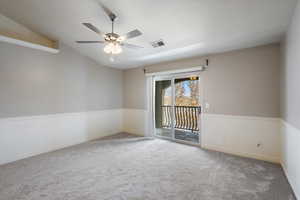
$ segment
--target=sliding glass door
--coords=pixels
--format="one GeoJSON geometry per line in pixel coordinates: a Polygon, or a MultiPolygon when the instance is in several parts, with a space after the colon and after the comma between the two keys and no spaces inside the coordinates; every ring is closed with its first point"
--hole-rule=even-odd
{"type": "Polygon", "coordinates": [[[172,130],[173,124],[173,97],[172,93],[173,93],[172,81],[171,79],[169,80],[156,80],[155,83],[155,126],[156,134],[157,136],[169,138],[173,138],[173,128],[172,130]]]}
{"type": "Polygon", "coordinates": [[[200,97],[199,92],[199,77],[195,76],[191,76],[193,77],[175,78],[175,86],[175,96],[174,111],[175,115],[174,124],[174,135],[175,139],[189,142],[198,143],[199,141],[199,124],[200,118],[199,120],[201,110],[199,98],[200,97]]]}
{"type": "Polygon", "coordinates": [[[156,77],[154,89],[155,89],[154,101],[155,107],[155,126],[156,136],[170,139],[178,141],[182,141],[192,143],[199,143],[200,125],[200,115],[201,111],[199,81],[199,75],[177,75],[170,77],[156,77]]]}

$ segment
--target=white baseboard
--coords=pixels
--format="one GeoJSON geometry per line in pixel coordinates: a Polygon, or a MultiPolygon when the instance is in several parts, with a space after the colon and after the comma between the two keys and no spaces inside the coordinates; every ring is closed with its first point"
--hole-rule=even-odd
{"type": "Polygon", "coordinates": [[[111,110],[106,110],[89,112],[75,113],[69,113],[48,115],[28,117],[21,117],[0,119],[0,165],[43,153],[59,149],[81,143],[98,138],[114,134],[123,131],[123,113],[122,109],[115,109],[111,110]]]}
{"type": "Polygon", "coordinates": [[[207,114],[202,114],[202,127],[201,144],[203,148],[219,151],[236,155],[278,163],[280,163],[280,119],[276,118],[253,117],[247,116],[233,116],[229,115],[207,114]]]}
{"type": "Polygon", "coordinates": [[[286,168],[285,165],[281,164],[283,170],[288,181],[291,186],[295,196],[296,196],[297,199],[300,199],[300,197],[299,188],[296,188],[295,184],[294,181],[295,183],[293,176],[292,177],[286,168]]]}
{"type": "Polygon", "coordinates": [[[123,131],[141,136],[143,136],[146,134],[147,120],[147,111],[142,109],[123,109],[123,131]]]}
{"type": "Polygon", "coordinates": [[[279,164],[280,162],[280,157],[274,157],[262,155],[249,153],[247,152],[240,152],[236,151],[236,149],[223,148],[221,147],[210,145],[204,144],[200,146],[204,149],[220,152],[221,152],[225,153],[242,157],[248,158],[252,158],[258,160],[266,161],[279,164]]]}
{"type": "Polygon", "coordinates": [[[289,182],[292,187],[297,198],[298,199],[300,199],[300,130],[288,123],[282,120],[281,123],[281,133],[282,149],[281,164],[285,172],[287,178],[289,182]]]}

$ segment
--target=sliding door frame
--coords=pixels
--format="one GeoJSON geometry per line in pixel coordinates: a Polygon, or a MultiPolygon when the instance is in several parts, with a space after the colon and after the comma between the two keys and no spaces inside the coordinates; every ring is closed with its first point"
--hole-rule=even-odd
{"type": "Polygon", "coordinates": [[[152,87],[153,91],[153,98],[152,96],[153,108],[152,110],[153,114],[153,124],[154,136],[160,138],[169,140],[190,145],[199,146],[201,147],[202,137],[202,129],[203,131],[202,122],[203,98],[202,83],[200,84],[201,80],[200,75],[200,71],[198,72],[179,73],[168,75],[162,75],[154,76],[153,79],[152,87]],[[198,77],[198,81],[199,87],[198,86],[199,92],[199,97],[198,101],[200,102],[201,108],[201,112],[199,115],[198,121],[199,127],[199,134],[198,143],[189,142],[189,141],[180,140],[175,138],[175,126],[174,122],[175,118],[175,108],[174,110],[176,96],[175,91],[175,79],[185,78],[189,77],[193,77],[192,76],[198,77]],[[172,113],[171,128],[171,132],[172,136],[171,138],[162,136],[156,134],[155,112],[156,86],[156,81],[162,81],[164,80],[171,80],[172,98],[172,113]]]}
{"type": "Polygon", "coordinates": [[[153,117],[153,123],[154,127],[153,128],[154,132],[154,136],[157,137],[165,139],[173,140],[175,139],[174,121],[174,105],[175,101],[174,96],[174,82],[172,77],[168,76],[155,76],[153,80],[153,117]],[[172,99],[171,102],[171,122],[171,138],[163,136],[157,135],[156,132],[156,120],[155,116],[156,116],[155,110],[156,106],[156,82],[158,81],[171,81],[171,95],[172,99]]]}

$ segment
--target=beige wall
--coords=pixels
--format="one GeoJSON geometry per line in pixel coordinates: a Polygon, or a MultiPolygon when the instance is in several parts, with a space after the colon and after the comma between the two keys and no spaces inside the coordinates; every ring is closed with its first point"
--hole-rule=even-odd
{"type": "MultiPolygon", "coordinates": [[[[280,117],[279,106],[279,81],[280,49],[279,43],[257,47],[208,56],[210,62],[208,70],[201,73],[202,87],[204,94],[204,100],[210,104],[210,108],[208,113],[235,115],[270,117],[280,117]]],[[[124,83],[124,108],[146,108],[145,99],[145,77],[141,68],[125,70],[124,83]]],[[[199,57],[190,59],[159,64],[146,67],[147,72],[155,72],[173,69],[186,68],[204,65],[206,57],[199,57]]]]}
{"type": "Polygon", "coordinates": [[[204,87],[204,94],[205,102],[209,102],[210,106],[209,113],[236,115],[258,116],[265,117],[279,117],[279,72],[280,56],[279,45],[268,45],[270,46],[265,46],[215,55],[210,57],[210,62],[209,69],[202,75],[204,87]]]}
{"type": "Polygon", "coordinates": [[[0,42],[0,118],[10,117],[40,115],[46,114],[61,113],[122,108],[123,100],[122,88],[123,72],[119,70],[100,66],[88,58],[84,57],[65,45],[61,45],[61,52],[58,54],[51,54],[27,48],[12,45],[0,42]]]}
{"type": "Polygon", "coordinates": [[[125,108],[140,109],[145,109],[146,107],[146,81],[144,73],[143,68],[134,68],[136,69],[132,69],[126,70],[124,71],[123,80],[123,86],[124,102],[123,107],[125,108]]]}
{"type": "MultiPolygon", "coordinates": [[[[55,55],[26,48],[0,43],[0,117],[28,116],[45,114],[121,108],[146,109],[146,83],[143,68],[130,69],[123,71],[99,66],[91,60],[80,55],[65,45],[61,45],[61,53],[55,55]]],[[[211,105],[209,113],[274,117],[279,117],[279,83],[279,44],[270,45],[208,56],[210,60],[209,69],[201,74],[204,91],[204,99],[211,105]]],[[[147,72],[151,72],[203,65],[205,58],[196,58],[159,64],[146,67],[147,72]]]]}

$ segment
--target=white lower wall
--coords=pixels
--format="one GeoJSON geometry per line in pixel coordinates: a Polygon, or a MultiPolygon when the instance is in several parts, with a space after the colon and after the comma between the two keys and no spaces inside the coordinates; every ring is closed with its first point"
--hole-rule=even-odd
{"type": "Polygon", "coordinates": [[[282,130],[281,132],[282,150],[281,163],[285,172],[286,175],[294,191],[294,192],[298,199],[300,199],[300,130],[294,127],[288,123],[284,121],[282,121],[281,126],[282,130]]]}
{"type": "Polygon", "coordinates": [[[274,118],[251,117],[245,116],[232,116],[228,115],[206,114],[202,114],[202,124],[203,126],[201,138],[201,144],[203,148],[219,151],[242,156],[279,163],[280,161],[280,119],[274,118]]]}
{"type": "MultiPolygon", "coordinates": [[[[203,148],[219,151],[242,156],[274,162],[280,163],[280,118],[266,118],[260,117],[238,116],[211,114],[203,114],[202,117],[201,144],[203,148]],[[259,147],[256,145],[260,144],[259,147]]],[[[144,135],[146,133],[147,121],[147,110],[131,109],[124,109],[124,131],[140,135],[144,135]]]]}
{"type": "Polygon", "coordinates": [[[147,115],[147,111],[142,109],[123,109],[123,130],[126,132],[134,134],[143,136],[146,135],[147,131],[147,126],[148,120],[147,115]]]}
{"type": "MultiPolygon", "coordinates": [[[[0,164],[4,164],[35,155],[55,150],[124,131],[142,136],[146,134],[148,119],[146,110],[138,109],[114,109],[90,112],[59,114],[29,117],[23,117],[0,119],[0,164]]],[[[288,178],[296,194],[299,198],[300,188],[300,173],[297,172],[300,168],[300,130],[276,118],[269,118],[206,114],[202,114],[201,144],[203,148],[214,150],[237,155],[269,161],[276,162],[281,162],[288,178]],[[259,148],[256,144],[260,144],[259,148]]]]}
{"type": "MultiPolygon", "coordinates": [[[[123,131],[143,136],[147,133],[147,128],[148,119],[146,110],[138,109],[114,109],[90,112],[59,114],[29,117],[23,117],[0,119],[0,165],[28,157],[70,146],[109,135],[115,134],[123,131]]],[[[300,130],[276,118],[269,118],[206,114],[202,114],[201,144],[203,148],[214,150],[237,155],[269,161],[276,162],[281,162],[287,176],[298,198],[300,193],[300,130]],[[256,144],[260,144],[259,148],[256,144]]]]}
{"type": "Polygon", "coordinates": [[[114,109],[112,110],[105,110],[92,112],[72,113],[59,114],[28,117],[23,117],[0,119],[0,164],[8,163],[14,161],[24,158],[47,152],[84,142],[105,136],[114,134],[123,131],[123,113],[122,109],[114,109]]]}

